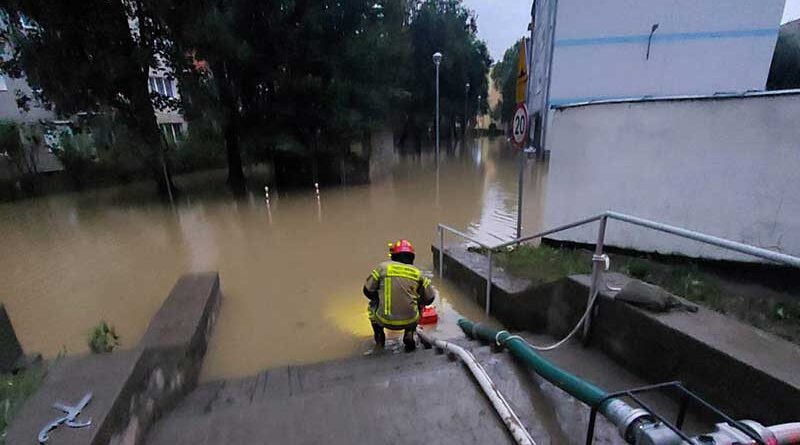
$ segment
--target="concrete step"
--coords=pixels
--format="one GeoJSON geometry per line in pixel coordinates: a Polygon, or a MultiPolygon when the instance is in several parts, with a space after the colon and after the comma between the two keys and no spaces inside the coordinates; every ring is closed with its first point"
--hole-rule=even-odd
{"type": "Polygon", "coordinates": [[[215,410],[255,404],[320,391],[324,391],[341,386],[348,386],[378,384],[410,374],[416,374],[448,365],[459,366],[453,360],[436,351],[420,348],[412,353],[393,353],[388,351],[381,354],[305,365],[281,367],[264,371],[254,376],[233,380],[213,381],[201,385],[186,397],[170,415],[175,417],[203,415],[215,410]]]}
{"type": "MultiPolygon", "coordinates": [[[[359,362],[355,359],[322,366],[312,365],[306,375],[309,383],[315,378],[343,384],[318,383],[311,389],[287,396],[274,398],[264,397],[257,403],[239,403],[210,410],[203,414],[191,415],[168,415],[154,427],[146,443],[150,445],[201,445],[247,443],[338,444],[367,443],[395,444],[424,443],[451,444],[474,443],[511,443],[505,429],[485,397],[462,366],[430,351],[418,356],[425,362],[437,362],[434,366],[404,357],[398,373],[379,372],[382,378],[370,378],[361,371],[352,369],[359,362]],[[334,375],[343,376],[353,371],[366,379],[330,379],[334,375]]],[[[384,357],[381,361],[394,368],[395,358],[384,357]]],[[[185,403],[195,403],[194,394],[185,403]]]]}
{"type": "MultiPolygon", "coordinates": [[[[388,354],[270,370],[249,378],[223,382],[210,382],[199,387],[174,411],[157,424],[146,443],[152,445],[172,444],[279,443],[311,443],[323,440],[330,444],[371,442],[404,444],[425,442],[446,443],[487,441],[505,444],[509,439],[501,422],[469,372],[460,362],[436,351],[421,349],[412,354],[388,354]]],[[[585,439],[589,408],[538,376],[517,361],[507,352],[496,352],[488,345],[459,338],[456,343],[470,350],[518,415],[537,444],[581,445],[585,439]]],[[[615,383],[628,387],[642,384],[605,357],[575,342],[546,355],[568,369],[600,383],[615,383]]],[[[594,443],[624,444],[613,425],[599,417],[594,443]]],[[[551,338],[531,337],[532,341],[543,344],[552,343],[551,338]]]]}

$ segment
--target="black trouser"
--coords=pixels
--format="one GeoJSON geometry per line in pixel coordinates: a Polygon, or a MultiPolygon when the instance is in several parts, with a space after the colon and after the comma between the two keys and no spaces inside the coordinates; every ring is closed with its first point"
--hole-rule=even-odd
{"type": "MultiPolygon", "coordinates": [[[[378,300],[371,300],[368,307],[371,325],[373,330],[375,343],[381,346],[385,346],[385,339],[384,326],[378,323],[374,313],[377,309],[378,305],[378,300]]],[[[414,333],[418,324],[415,323],[407,326],[391,327],[386,327],[391,330],[404,330],[403,342],[407,349],[413,349],[416,345],[414,338],[414,333]]]]}
{"type": "MultiPolygon", "coordinates": [[[[416,324],[407,326],[400,329],[391,329],[394,330],[404,330],[403,342],[407,350],[413,349],[416,347],[416,343],[414,339],[414,333],[416,329],[416,324]]],[[[373,331],[376,344],[380,346],[385,346],[385,336],[384,327],[377,323],[373,322],[371,324],[373,331]]]]}

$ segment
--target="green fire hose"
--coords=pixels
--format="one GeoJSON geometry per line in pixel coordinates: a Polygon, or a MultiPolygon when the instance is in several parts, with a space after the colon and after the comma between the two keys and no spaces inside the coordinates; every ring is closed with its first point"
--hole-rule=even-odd
{"type": "Polygon", "coordinates": [[[635,409],[621,399],[614,398],[606,399],[608,393],[595,385],[564,370],[544,358],[528,345],[525,340],[504,330],[500,331],[478,324],[466,319],[460,319],[457,324],[468,336],[491,342],[495,342],[500,346],[504,346],[516,357],[532,368],[536,373],[579,400],[592,407],[597,407],[600,413],[619,428],[620,434],[628,440],[634,432],[632,426],[649,416],[645,410],[635,409]]]}
{"type": "MultiPolygon", "coordinates": [[[[600,413],[618,428],[620,434],[627,443],[635,444],[679,445],[686,442],[667,427],[654,419],[649,413],[641,409],[635,409],[619,398],[607,399],[608,393],[595,385],[563,370],[541,356],[523,339],[504,330],[499,331],[472,322],[466,319],[460,319],[457,323],[467,336],[504,346],[516,357],[532,368],[536,373],[571,395],[592,407],[597,407],[600,413]]],[[[739,422],[746,425],[766,443],[782,445],[791,445],[800,444],[800,422],[765,427],[758,423],[748,420],[739,422]]],[[[737,427],[727,423],[719,423],[716,430],[693,439],[692,443],[708,443],[718,445],[749,444],[754,442],[751,435],[745,437],[741,425],[737,427]]]]}

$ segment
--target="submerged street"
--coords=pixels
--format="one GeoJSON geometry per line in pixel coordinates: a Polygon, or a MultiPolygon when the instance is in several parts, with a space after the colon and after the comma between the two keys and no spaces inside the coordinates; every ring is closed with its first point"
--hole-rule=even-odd
{"type": "MultiPolygon", "coordinates": [[[[124,188],[58,195],[0,205],[3,246],[0,262],[5,278],[5,304],[25,351],[40,351],[47,357],[85,352],[87,331],[102,318],[117,328],[123,348],[135,346],[178,275],[189,272],[220,270],[224,299],[201,378],[205,380],[249,375],[266,368],[360,355],[371,348],[371,333],[361,287],[372,266],[385,259],[387,242],[401,237],[411,240],[419,253],[416,265],[432,277],[432,260],[429,248],[436,238],[436,223],[443,222],[489,242],[513,238],[516,221],[516,156],[503,137],[471,140],[466,149],[458,147],[443,158],[438,186],[433,153],[398,155],[389,175],[369,185],[321,189],[318,199],[311,184],[306,189],[270,190],[269,206],[258,190],[242,201],[195,192],[189,180],[184,187],[186,195],[174,208],[153,200],[122,199],[124,188]]],[[[453,288],[434,279],[441,290],[438,331],[457,336],[455,322],[460,315],[481,319],[483,311],[453,288]]],[[[526,174],[524,228],[529,232],[539,227],[542,210],[547,165],[530,161],[526,174]]]]}

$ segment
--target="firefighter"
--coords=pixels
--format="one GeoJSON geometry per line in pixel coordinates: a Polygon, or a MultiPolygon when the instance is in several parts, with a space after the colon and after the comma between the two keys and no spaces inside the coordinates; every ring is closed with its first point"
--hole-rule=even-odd
{"type": "Polygon", "coordinates": [[[403,341],[406,351],[410,352],[416,348],[414,333],[423,307],[432,304],[438,292],[429,278],[423,277],[421,271],[413,265],[415,255],[413,245],[408,240],[401,240],[389,245],[390,261],[383,262],[373,269],[363,288],[363,293],[370,301],[368,308],[370,321],[373,329],[375,342],[378,347],[384,347],[386,339],[384,329],[404,330],[403,341]]]}

